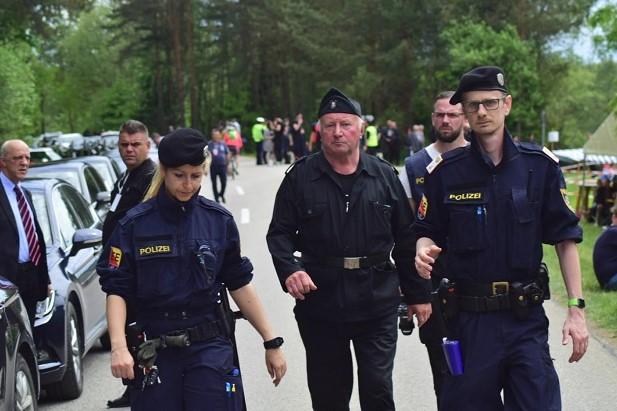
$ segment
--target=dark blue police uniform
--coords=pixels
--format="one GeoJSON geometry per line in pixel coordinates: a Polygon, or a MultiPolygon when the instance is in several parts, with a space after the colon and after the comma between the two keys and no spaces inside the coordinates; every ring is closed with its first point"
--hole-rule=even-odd
{"type": "MultiPolygon", "coordinates": [[[[249,283],[252,278],[252,266],[248,259],[241,257],[238,231],[230,213],[215,203],[195,194],[187,203],[174,200],[162,186],[157,196],[129,211],[113,233],[98,264],[101,286],[106,293],[121,296],[136,307],[137,322],[144,327],[147,339],[207,323],[221,327],[219,292],[224,291],[222,283],[232,291],[249,283]]],[[[169,347],[159,350],[156,362],[161,383],[148,386],[142,391],[138,383],[131,394],[132,410],[242,410],[242,384],[237,365],[233,360],[233,348],[229,337],[222,328],[216,337],[192,343],[186,347],[169,347]]]]}
{"type": "MultiPolygon", "coordinates": [[[[470,289],[478,290],[484,285],[495,294],[506,292],[517,282],[524,284],[536,280],[542,257],[542,243],[554,244],[567,240],[582,241],[582,233],[577,217],[565,202],[565,181],[556,160],[550,153],[530,144],[516,145],[505,130],[502,161],[496,166],[483,152],[474,135],[470,146],[453,150],[442,155],[441,161],[426,178],[425,194],[418,207],[417,236],[430,238],[447,252],[448,278],[470,289]]],[[[465,305],[451,322],[449,332],[461,342],[464,366],[464,375],[447,377],[442,391],[440,410],[557,410],[561,408],[558,378],[551,360],[548,343],[548,322],[541,304],[529,305],[526,318],[520,318],[512,307],[491,305],[497,298],[479,298],[472,301],[484,301],[475,308],[465,305]],[[504,391],[505,407],[499,394],[504,391]]]]}

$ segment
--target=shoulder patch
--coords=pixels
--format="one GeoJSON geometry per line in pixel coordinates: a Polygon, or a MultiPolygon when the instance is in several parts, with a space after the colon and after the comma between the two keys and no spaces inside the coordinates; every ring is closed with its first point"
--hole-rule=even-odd
{"type": "Polygon", "coordinates": [[[433,160],[433,161],[426,166],[426,169],[429,174],[431,174],[434,170],[443,160],[441,154],[438,154],[433,160]]]}
{"type": "Polygon", "coordinates": [[[230,211],[221,205],[215,202],[200,195],[197,200],[197,204],[203,208],[220,212],[220,213],[233,217],[233,216],[230,211]]]}
{"type": "Polygon", "coordinates": [[[305,161],[308,157],[309,156],[305,156],[295,161],[285,170],[285,174],[287,174],[292,171],[295,166],[305,161]]]}
{"type": "Polygon", "coordinates": [[[540,155],[545,157],[558,164],[560,159],[550,150],[546,147],[541,147],[533,143],[523,142],[519,142],[521,143],[517,143],[517,146],[521,152],[532,154],[540,155]]]}
{"type": "Polygon", "coordinates": [[[383,163],[384,163],[389,166],[388,167],[392,169],[397,176],[399,173],[398,169],[392,164],[386,160],[378,156],[375,156],[375,158],[376,158],[383,163]]]}
{"type": "Polygon", "coordinates": [[[546,147],[544,146],[542,149],[542,151],[554,161],[557,163],[559,163],[559,158],[546,147]]]}

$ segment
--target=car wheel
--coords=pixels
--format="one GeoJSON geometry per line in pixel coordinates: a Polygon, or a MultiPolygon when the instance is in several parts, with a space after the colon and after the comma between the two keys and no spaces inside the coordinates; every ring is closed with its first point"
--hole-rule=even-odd
{"type": "Polygon", "coordinates": [[[111,342],[109,332],[107,331],[101,336],[99,340],[104,350],[109,351],[111,350],[111,342]]]}
{"type": "Polygon", "coordinates": [[[66,340],[67,344],[66,351],[66,370],[62,380],[58,382],[51,384],[47,387],[47,393],[51,398],[64,400],[77,398],[81,395],[83,387],[83,366],[81,348],[81,336],[79,332],[79,320],[75,309],[72,303],[70,301],[67,305],[68,319],[66,330],[66,340]]]}
{"type": "Polygon", "coordinates": [[[21,354],[17,353],[15,371],[15,410],[20,411],[37,411],[37,398],[31,371],[27,363],[21,354]]]}

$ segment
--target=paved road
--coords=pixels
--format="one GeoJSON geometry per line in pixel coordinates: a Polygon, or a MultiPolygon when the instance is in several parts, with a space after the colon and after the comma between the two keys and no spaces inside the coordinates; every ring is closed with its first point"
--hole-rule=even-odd
{"type": "MultiPolygon", "coordinates": [[[[260,338],[246,322],[240,322],[237,331],[249,410],[255,411],[299,411],[310,410],[310,399],[307,391],[303,349],[292,312],[293,300],[281,291],[267,249],[265,234],[270,219],[274,197],[286,166],[256,167],[250,159],[241,159],[240,176],[234,181],[228,181],[227,206],[233,213],[241,233],[243,253],[250,257],[255,267],[255,284],[278,333],[286,338],[285,347],[289,369],[286,377],[278,388],[274,388],[270,382],[265,368],[260,338]]],[[[562,397],[565,411],[611,411],[617,408],[617,360],[614,349],[607,348],[596,338],[591,339],[588,353],[580,364],[567,364],[570,347],[561,347],[560,337],[565,310],[548,301],[546,306],[551,323],[551,349],[561,381],[562,397]]],[[[425,350],[414,333],[411,337],[400,336],[394,372],[395,398],[398,410],[435,410],[430,371],[425,350]]],[[[107,399],[115,397],[123,391],[120,383],[111,376],[109,370],[109,353],[96,349],[85,357],[85,387],[82,397],[71,402],[54,403],[42,401],[40,409],[46,411],[103,410],[107,399]]],[[[209,180],[204,182],[203,194],[211,199],[212,195],[209,180]]],[[[359,410],[357,395],[355,391],[351,410],[359,410]]]]}

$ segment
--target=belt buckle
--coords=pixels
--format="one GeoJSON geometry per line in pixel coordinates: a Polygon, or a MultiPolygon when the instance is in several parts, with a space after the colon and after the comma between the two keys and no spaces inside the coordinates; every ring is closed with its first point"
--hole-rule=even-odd
{"type": "Polygon", "coordinates": [[[355,269],[360,269],[360,261],[361,257],[344,257],[343,260],[343,265],[344,269],[352,270],[355,269]]]}
{"type": "Polygon", "coordinates": [[[491,287],[492,293],[493,296],[507,294],[509,290],[509,283],[506,281],[502,281],[498,282],[495,282],[491,283],[491,287]]]}

